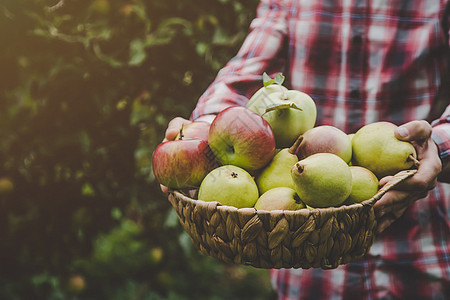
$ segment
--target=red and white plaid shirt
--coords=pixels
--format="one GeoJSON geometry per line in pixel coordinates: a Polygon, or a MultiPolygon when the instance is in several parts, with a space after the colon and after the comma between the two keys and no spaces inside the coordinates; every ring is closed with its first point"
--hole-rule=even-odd
{"type": "MultiPolygon", "coordinates": [[[[316,125],[333,125],[350,134],[366,124],[382,120],[400,125],[412,120],[425,119],[433,124],[433,138],[437,145],[444,165],[448,165],[450,158],[450,48],[449,44],[450,0],[364,0],[325,0],[321,1],[303,0],[262,0],[247,37],[238,53],[218,74],[216,78],[199,100],[191,119],[212,120],[212,116],[230,105],[245,105],[253,93],[262,86],[262,72],[272,76],[281,71],[287,78],[286,87],[308,93],[315,101],[318,112],[316,125]]],[[[366,257],[333,270],[307,269],[291,269],[271,270],[272,282],[280,299],[450,299],[450,184],[440,183],[427,197],[418,201],[409,208],[405,215],[379,236],[366,257]]]]}

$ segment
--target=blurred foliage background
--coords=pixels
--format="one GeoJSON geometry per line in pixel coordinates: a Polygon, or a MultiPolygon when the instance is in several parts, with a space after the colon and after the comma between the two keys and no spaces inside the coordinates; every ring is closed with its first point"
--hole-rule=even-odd
{"type": "Polygon", "coordinates": [[[0,299],[265,299],[274,298],[267,271],[244,266],[227,265],[199,253],[179,224],[177,216],[152,176],[151,161],[152,152],[163,137],[168,121],[177,115],[188,118],[199,97],[212,81],[218,71],[237,51],[246,34],[257,5],[258,0],[168,0],[162,1],[126,0],[1,0],[0,8],[0,299]]]}

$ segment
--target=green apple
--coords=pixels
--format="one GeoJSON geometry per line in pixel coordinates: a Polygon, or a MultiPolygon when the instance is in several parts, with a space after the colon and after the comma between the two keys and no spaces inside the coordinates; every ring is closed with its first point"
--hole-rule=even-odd
{"type": "Polygon", "coordinates": [[[294,189],[286,187],[277,187],[267,191],[260,196],[255,204],[254,208],[258,210],[268,210],[266,211],[275,210],[296,210],[300,209],[305,208],[305,204],[301,200],[294,189]]]}
{"type": "Polygon", "coordinates": [[[231,165],[224,165],[213,170],[204,178],[200,186],[197,199],[205,201],[216,201],[224,205],[233,206],[237,208],[253,207],[259,196],[258,188],[252,176],[245,170],[239,167],[231,165]]]}
{"type": "Polygon", "coordinates": [[[417,156],[415,148],[411,143],[397,139],[394,134],[394,130],[398,127],[394,124],[389,122],[380,121],[363,126],[356,133],[352,140],[353,156],[353,164],[364,167],[370,170],[380,179],[385,176],[394,175],[399,171],[408,169],[417,164],[417,156]]]}
{"type": "Polygon", "coordinates": [[[345,202],[346,205],[357,203],[367,200],[374,196],[378,191],[379,186],[379,182],[377,178],[371,171],[366,168],[358,166],[350,166],[350,170],[352,174],[352,189],[350,194],[348,198],[345,202]]]}
{"type": "Polygon", "coordinates": [[[339,206],[347,199],[351,192],[352,184],[352,176],[350,168],[344,160],[335,154],[329,153],[317,153],[297,162],[292,169],[292,176],[296,192],[305,204],[312,207],[328,207],[339,206]]]}

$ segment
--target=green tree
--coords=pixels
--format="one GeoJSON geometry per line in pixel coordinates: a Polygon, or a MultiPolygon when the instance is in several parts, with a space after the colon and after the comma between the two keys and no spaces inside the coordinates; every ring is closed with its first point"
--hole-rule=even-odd
{"type": "Polygon", "coordinates": [[[199,253],[179,224],[176,215],[152,175],[151,154],[162,138],[168,121],[175,116],[188,117],[200,95],[212,81],[219,68],[236,53],[247,31],[258,1],[216,0],[155,1],[133,0],[96,0],[90,1],[68,0],[4,0],[0,4],[0,210],[0,299],[259,299],[273,296],[268,277],[268,271],[233,265],[227,265],[199,253]]]}

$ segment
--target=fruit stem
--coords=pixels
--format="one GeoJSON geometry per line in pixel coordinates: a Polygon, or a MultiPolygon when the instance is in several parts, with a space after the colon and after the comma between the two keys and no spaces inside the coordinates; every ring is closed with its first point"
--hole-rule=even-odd
{"type": "Polygon", "coordinates": [[[420,161],[415,158],[411,153],[408,157],[409,160],[413,161],[414,165],[417,167],[419,167],[420,163],[420,161]]]}
{"type": "Polygon", "coordinates": [[[178,140],[182,140],[184,136],[183,129],[183,125],[182,125],[179,131],[179,136],[178,140]]]}
{"type": "Polygon", "coordinates": [[[300,135],[288,150],[288,152],[292,154],[296,154],[299,147],[303,139],[303,135],[300,135]]]}
{"type": "Polygon", "coordinates": [[[304,171],[304,166],[298,163],[296,163],[295,166],[300,174],[304,171]]]}

